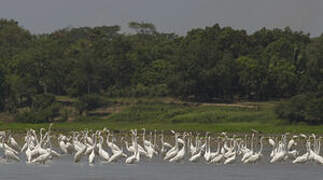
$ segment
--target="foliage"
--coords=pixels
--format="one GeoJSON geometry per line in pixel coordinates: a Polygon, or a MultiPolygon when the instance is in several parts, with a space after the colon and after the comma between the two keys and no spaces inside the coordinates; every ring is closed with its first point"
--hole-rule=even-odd
{"type": "Polygon", "coordinates": [[[17,122],[30,123],[41,123],[54,122],[54,118],[58,117],[59,115],[59,111],[61,107],[61,105],[57,103],[54,103],[45,108],[39,110],[33,109],[32,109],[29,111],[24,111],[16,114],[16,120],[17,122]]]}
{"type": "Polygon", "coordinates": [[[84,95],[78,99],[79,100],[75,103],[74,104],[75,107],[79,112],[81,114],[84,112],[86,112],[91,110],[96,109],[105,105],[107,105],[108,102],[103,100],[99,95],[93,94],[87,94],[89,95],[84,95]]]}
{"type": "Polygon", "coordinates": [[[42,111],[56,102],[49,97],[39,95],[48,94],[76,97],[80,100],[74,106],[82,113],[102,105],[100,101],[96,96],[106,95],[112,97],[150,97],[173,96],[179,98],[203,101],[212,101],[216,99],[231,101],[236,98],[244,98],[258,100],[262,100],[278,98],[289,98],[301,93],[323,93],[323,36],[312,38],[307,34],[289,29],[269,29],[263,28],[249,35],[245,30],[237,30],[230,27],[222,27],[218,24],[209,27],[193,29],[183,36],[172,33],[159,33],[154,24],[145,22],[129,22],[129,27],[135,33],[122,33],[119,25],[111,26],[65,28],[46,34],[32,34],[21,26],[14,20],[0,19],[0,110],[15,114],[26,108],[32,111],[42,111]]]}
{"type": "Polygon", "coordinates": [[[40,94],[38,95],[34,95],[31,99],[31,108],[23,111],[16,114],[16,121],[19,122],[32,123],[36,123],[53,122],[55,118],[59,116],[60,114],[61,104],[57,103],[55,98],[56,97],[50,94],[40,94]]]}
{"type": "Polygon", "coordinates": [[[311,94],[301,94],[293,97],[289,100],[286,102],[279,104],[276,108],[275,112],[277,113],[279,117],[290,120],[289,121],[289,122],[294,123],[304,122],[310,124],[318,124],[323,123],[323,116],[322,112],[323,106],[323,98],[321,95],[320,97],[314,94],[310,93],[311,94]]]}
{"type": "Polygon", "coordinates": [[[50,106],[56,102],[55,96],[54,96],[50,94],[38,94],[40,95],[36,95],[32,97],[32,108],[36,110],[40,110],[48,108],[50,106]]]}
{"type": "Polygon", "coordinates": [[[5,101],[5,96],[4,91],[5,93],[4,88],[4,77],[2,71],[1,73],[1,68],[0,71],[0,110],[1,112],[4,108],[5,104],[4,99],[5,101]]]}
{"type": "Polygon", "coordinates": [[[261,122],[265,124],[269,123],[278,124],[281,120],[277,118],[273,110],[273,105],[269,103],[265,104],[259,104],[243,105],[235,107],[233,106],[216,106],[210,105],[210,106],[191,104],[186,104],[166,103],[158,101],[149,101],[147,102],[142,102],[128,107],[121,112],[112,114],[108,120],[114,122],[143,123],[177,123],[175,124],[184,123],[229,123],[252,122],[261,122]]]}

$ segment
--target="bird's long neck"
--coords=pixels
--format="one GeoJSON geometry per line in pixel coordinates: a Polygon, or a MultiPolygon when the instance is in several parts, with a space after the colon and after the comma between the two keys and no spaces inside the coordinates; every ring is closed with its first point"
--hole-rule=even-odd
{"type": "Polygon", "coordinates": [[[263,137],[261,137],[260,142],[261,145],[260,146],[259,154],[262,153],[263,147],[263,137]]]}
{"type": "Polygon", "coordinates": [[[140,159],[140,155],[138,147],[137,137],[134,138],[135,142],[135,148],[136,158],[138,162],[140,159]]]}
{"type": "Polygon", "coordinates": [[[27,142],[27,149],[30,150],[30,145],[31,139],[28,137],[26,144],[27,142]]]}
{"type": "Polygon", "coordinates": [[[2,138],[1,141],[3,148],[4,151],[6,151],[6,147],[4,143],[4,138],[2,138]]]}
{"type": "Polygon", "coordinates": [[[100,143],[101,147],[102,147],[104,139],[100,134],[100,143]]]}
{"type": "Polygon", "coordinates": [[[317,153],[319,156],[320,152],[320,148],[321,144],[320,146],[320,140],[318,140],[318,146],[317,153]]]}
{"type": "Polygon", "coordinates": [[[164,136],[165,135],[161,134],[161,140],[162,146],[164,143],[164,136]]]}
{"type": "Polygon", "coordinates": [[[207,132],[205,136],[205,139],[206,149],[208,144],[208,139],[207,132]]]}
{"type": "Polygon", "coordinates": [[[283,145],[284,149],[283,147],[284,152],[287,152],[288,151],[287,147],[288,149],[287,144],[287,139],[286,135],[284,135],[283,139],[283,143],[284,147],[283,145]]]}
{"type": "Polygon", "coordinates": [[[192,146],[191,145],[192,138],[190,137],[188,137],[188,146],[192,146]]]}
{"type": "Polygon", "coordinates": [[[125,143],[127,150],[129,150],[129,146],[127,141],[125,141],[125,143]]]}
{"type": "Polygon", "coordinates": [[[253,151],[253,144],[254,138],[254,134],[253,132],[251,139],[251,151],[253,151]]]}
{"type": "Polygon", "coordinates": [[[42,133],[43,129],[40,129],[40,142],[42,142],[43,138],[43,134],[42,133]]]}
{"type": "Polygon", "coordinates": [[[221,149],[220,145],[221,147],[221,141],[218,141],[217,149],[217,153],[221,152],[220,151],[220,147],[221,149]]]}
{"type": "Polygon", "coordinates": [[[154,144],[153,145],[155,149],[156,146],[157,136],[156,131],[155,129],[154,136],[154,144]]]}
{"type": "Polygon", "coordinates": [[[205,138],[205,144],[206,144],[205,148],[205,152],[207,152],[208,148],[208,138],[205,138]]]}
{"type": "Polygon", "coordinates": [[[52,144],[50,139],[50,135],[48,135],[47,138],[47,142],[49,145],[50,150],[52,148],[52,144]]]}
{"type": "Polygon", "coordinates": [[[143,143],[145,140],[145,129],[143,129],[143,143]]]}
{"type": "Polygon", "coordinates": [[[199,139],[198,134],[195,139],[195,147],[198,147],[198,137],[199,139]]]}
{"type": "Polygon", "coordinates": [[[106,143],[107,141],[108,146],[110,143],[110,139],[109,141],[110,135],[110,133],[108,133],[106,143]]]}
{"type": "Polygon", "coordinates": [[[314,138],[314,145],[313,149],[314,147],[314,152],[317,154],[319,154],[320,148],[320,139],[318,138],[319,139],[314,138]]]}
{"type": "Polygon", "coordinates": [[[150,132],[150,137],[149,138],[150,142],[154,142],[152,140],[152,132],[150,132]]]}
{"type": "Polygon", "coordinates": [[[306,142],[307,152],[310,153],[310,142],[308,141],[306,142]]]}
{"type": "Polygon", "coordinates": [[[210,152],[210,135],[208,138],[208,152],[210,152]]]}
{"type": "Polygon", "coordinates": [[[36,133],[34,131],[33,134],[35,138],[34,138],[36,142],[36,144],[39,144],[38,138],[36,133]]]}
{"type": "Polygon", "coordinates": [[[134,140],[134,144],[136,153],[138,153],[139,149],[138,151],[138,146],[137,137],[135,137],[134,140]]]}
{"type": "Polygon", "coordinates": [[[186,148],[185,138],[185,134],[183,137],[184,144],[183,142],[183,148],[182,146],[184,153],[186,148]]]}
{"type": "Polygon", "coordinates": [[[94,148],[97,144],[97,140],[96,136],[93,136],[93,140],[92,138],[93,142],[93,146],[94,148]]]}
{"type": "Polygon", "coordinates": [[[235,138],[233,141],[233,150],[236,150],[237,152],[237,140],[235,138]]]}

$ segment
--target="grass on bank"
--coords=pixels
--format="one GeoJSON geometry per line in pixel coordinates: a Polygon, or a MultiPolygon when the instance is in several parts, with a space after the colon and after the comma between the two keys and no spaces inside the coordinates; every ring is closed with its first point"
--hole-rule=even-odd
{"type": "Polygon", "coordinates": [[[108,119],[114,122],[129,122],[152,123],[172,123],[176,124],[181,123],[231,123],[250,122],[267,123],[276,124],[284,121],[277,118],[273,110],[274,103],[251,103],[229,104],[193,104],[185,103],[187,104],[165,103],[157,102],[153,103],[147,102],[149,103],[143,103],[130,106],[122,111],[118,113],[112,114],[108,119]]]}
{"type": "MultiPolygon", "coordinates": [[[[283,133],[287,132],[294,133],[310,133],[323,134],[323,126],[293,125],[282,125],[278,126],[274,125],[257,123],[227,123],[211,124],[189,123],[181,123],[176,125],[169,123],[137,124],[139,123],[116,123],[104,121],[105,122],[88,122],[86,123],[82,122],[60,123],[56,123],[53,127],[53,131],[58,132],[65,132],[74,130],[95,129],[102,129],[106,127],[112,130],[119,131],[126,131],[135,128],[139,129],[144,127],[149,130],[154,130],[154,129],[167,131],[172,129],[179,131],[208,131],[212,133],[220,132],[225,131],[231,133],[251,133],[250,128],[255,129],[267,134],[283,133]]],[[[2,124],[1,122],[0,127],[1,130],[7,130],[9,129],[13,132],[18,132],[22,133],[31,128],[37,129],[44,128],[48,128],[49,123],[36,124],[16,123],[2,124]]]]}
{"type": "MultiPolygon", "coordinates": [[[[55,123],[53,130],[58,131],[67,131],[85,129],[103,129],[103,127],[119,131],[128,130],[132,128],[140,128],[145,127],[146,129],[169,130],[171,129],[183,131],[201,131],[220,132],[224,131],[238,133],[243,133],[250,132],[251,128],[256,129],[265,133],[281,133],[285,132],[298,133],[316,133],[323,134],[323,126],[293,125],[287,125],[284,120],[278,119],[274,112],[274,107],[277,102],[246,102],[231,104],[194,103],[178,101],[168,98],[114,98],[108,100],[112,102],[109,108],[114,108],[119,110],[112,112],[107,116],[102,117],[98,116],[84,117],[78,118],[71,122],[67,122],[55,123]]],[[[19,132],[23,132],[27,129],[31,128],[38,129],[42,127],[47,128],[49,124],[45,123],[40,124],[20,123],[13,122],[11,123],[0,122],[0,130],[9,130],[19,132]]]]}

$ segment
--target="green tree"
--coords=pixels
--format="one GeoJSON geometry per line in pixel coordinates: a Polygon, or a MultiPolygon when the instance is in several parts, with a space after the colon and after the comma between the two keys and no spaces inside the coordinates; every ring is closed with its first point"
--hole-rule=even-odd
{"type": "Polygon", "coordinates": [[[5,81],[5,78],[3,73],[2,72],[1,67],[0,70],[0,110],[1,112],[4,108],[5,104],[6,93],[5,95],[5,91],[4,87],[5,89],[5,83],[4,85],[5,81]]]}
{"type": "Polygon", "coordinates": [[[92,57],[90,46],[90,42],[86,40],[79,40],[71,46],[70,53],[71,53],[70,57],[73,64],[72,63],[73,68],[70,73],[68,77],[68,79],[71,83],[71,85],[68,90],[71,95],[78,96],[86,93],[89,94],[98,91],[99,87],[98,86],[98,71],[99,64],[95,61],[96,59],[92,57]]]}
{"type": "Polygon", "coordinates": [[[129,22],[128,24],[129,28],[134,29],[137,33],[144,34],[151,34],[156,33],[156,29],[154,25],[152,23],[140,22],[141,23],[137,22],[129,22]]]}
{"type": "Polygon", "coordinates": [[[303,91],[318,92],[323,92],[323,34],[318,38],[313,39],[311,43],[307,46],[306,51],[306,61],[307,59],[306,65],[305,63],[306,69],[302,77],[302,81],[301,86],[303,91]]]}
{"type": "Polygon", "coordinates": [[[237,62],[239,70],[238,72],[239,76],[239,81],[241,84],[244,92],[249,98],[264,99],[267,93],[269,86],[268,87],[269,83],[267,72],[267,68],[260,63],[260,61],[253,58],[243,56],[239,58],[238,57],[237,62]]]}

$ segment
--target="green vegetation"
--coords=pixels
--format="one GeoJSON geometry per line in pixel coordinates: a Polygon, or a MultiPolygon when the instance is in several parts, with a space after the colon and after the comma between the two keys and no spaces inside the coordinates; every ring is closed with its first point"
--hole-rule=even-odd
{"type": "Polygon", "coordinates": [[[291,123],[300,122],[304,122],[310,124],[319,124],[323,122],[323,97],[322,97],[311,93],[303,95],[304,94],[295,96],[288,101],[283,103],[279,104],[276,109],[276,113],[282,118],[288,119],[291,123]]]}
{"type": "Polygon", "coordinates": [[[247,105],[243,104],[236,104],[236,107],[229,104],[226,106],[221,106],[221,104],[216,105],[192,104],[178,104],[172,103],[168,104],[159,102],[155,103],[144,103],[128,107],[126,109],[119,113],[112,114],[108,120],[118,122],[127,122],[150,123],[227,123],[247,122],[270,123],[274,123],[278,122],[272,110],[272,104],[267,104],[263,106],[259,107],[259,103],[252,103],[247,105]]]}
{"type": "Polygon", "coordinates": [[[56,100],[55,96],[48,94],[39,94],[41,95],[36,95],[32,97],[32,103],[31,107],[20,110],[20,112],[16,113],[16,121],[19,122],[40,123],[54,121],[54,118],[58,117],[60,115],[59,113],[61,106],[56,100]]]}
{"type": "MultiPolygon", "coordinates": [[[[172,99],[160,98],[123,98],[117,99],[110,99],[111,102],[115,102],[114,106],[123,110],[113,112],[108,116],[89,116],[91,117],[80,116],[72,122],[57,122],[54,126],[54,131],[67,131],[85,129],[101,129],[104,127],[115,130],[120,131],[128,130],[132,128],[140,128],[144,127],[151,130],[155,129],[160,130],[168,130],[173,129],[182,131],[186,130],[201,131],[220,132],[224,131],[238,133],[250,132],[251,128],[256,129],[265,133],[280,133],[288,131],[294,133],[323,133],[323,126],[312,126],[301,124],[288,125],[281,119],[276,116],[274,112],[274,108],[277,102],[249,102],[229,104],[192,103],[188,102],[176,101],[172,99]]],[[[10,129],[16,132],[23,132],[29,128],[47,128],[49,124],[47,123],[34,124],[28,123],[6,123],[0,122],[0,130],[10,129]]]]}
{"type": "MultiPolygon", "coordinates": [[[[92,121],[90,122],[83,122],[59,123],[55,124],[53,131],[66,131],[88,129],[101,129],[104,127],[114,130],[119,131],[123,131],[128,130],[134,128],[140,128],[145,127],[146,129],[153,130],[155,129],[160,130],[170,130],[172,129],[182,131],[199,131],[220,132],[224,131],[234,133],[250,133],[252,128],[260,131],[264,133],[283,133],[287,132],[296,133],[312,133],[323,134],[323,126],[295,125],[277,125],[257,123],[222,123],[216,124],[184,123],[176,124],[176,125],[169,123],[146,123],[142,124],[134,123],[114,123],[107,121],[92,121]]],[[[29,128],[33,128],[38,129],[42,127],[44,128],[48,128],[48,123],[35,124],[25,123],[10,123],[8,124],[0,123],[0,130],[7,130],[9,129],[14,132],[25,132],[29,128]]]]}
{"type": "Polygon", "coordinates": [[[35,123],[75,121],[84,123],[91,119],[94,124],[97,114],[104,113],[104,118],[100,118],[104,123],[157,124],[164,123],[179,126],[186,124],[198,124],[205,127],[209,124],[239,123],[264,124],[295,123],[322,124],[323,60],[323,36],[312,38],[307,34],[291,30],[288,26],[284,29],[269,29],[263,28],[249,35],[245,30],[236,30],[230,27],[222,27],[217,24],[209,27],[193,29],[183,36],[172,33],[160,33],[153,24],[144,22],[130,22],[129,27],[134,33],[122,33],[119,26],[109,26],[66,28],[47,34],[32,34],[13,20],[0,19],[0,111],[12,117],[14,122],[35,123]],[[276,112],[271,105],[247,108],[243,107],[203,105],[207,102],[235,102],[240,100],[255,101],[268,101],[276,99],[291,99],[289,102],[281,104],[276,112]],[[185,100],[181,103],[139,102],[132,106],[125,106],[119,102],[118,98],[138,98],[142,101],[142,97],[164,98],[169,97],[185,100]],[[104,110],[104,108],[124,108],[116,113],[104,110]],[[302,94],[314,94],[306,98],[299,98],[302,94]],[[196,103],[184,103],[189,100],[196,103]],[[278,120],[274,112],[280,116],[278,120]]]}

